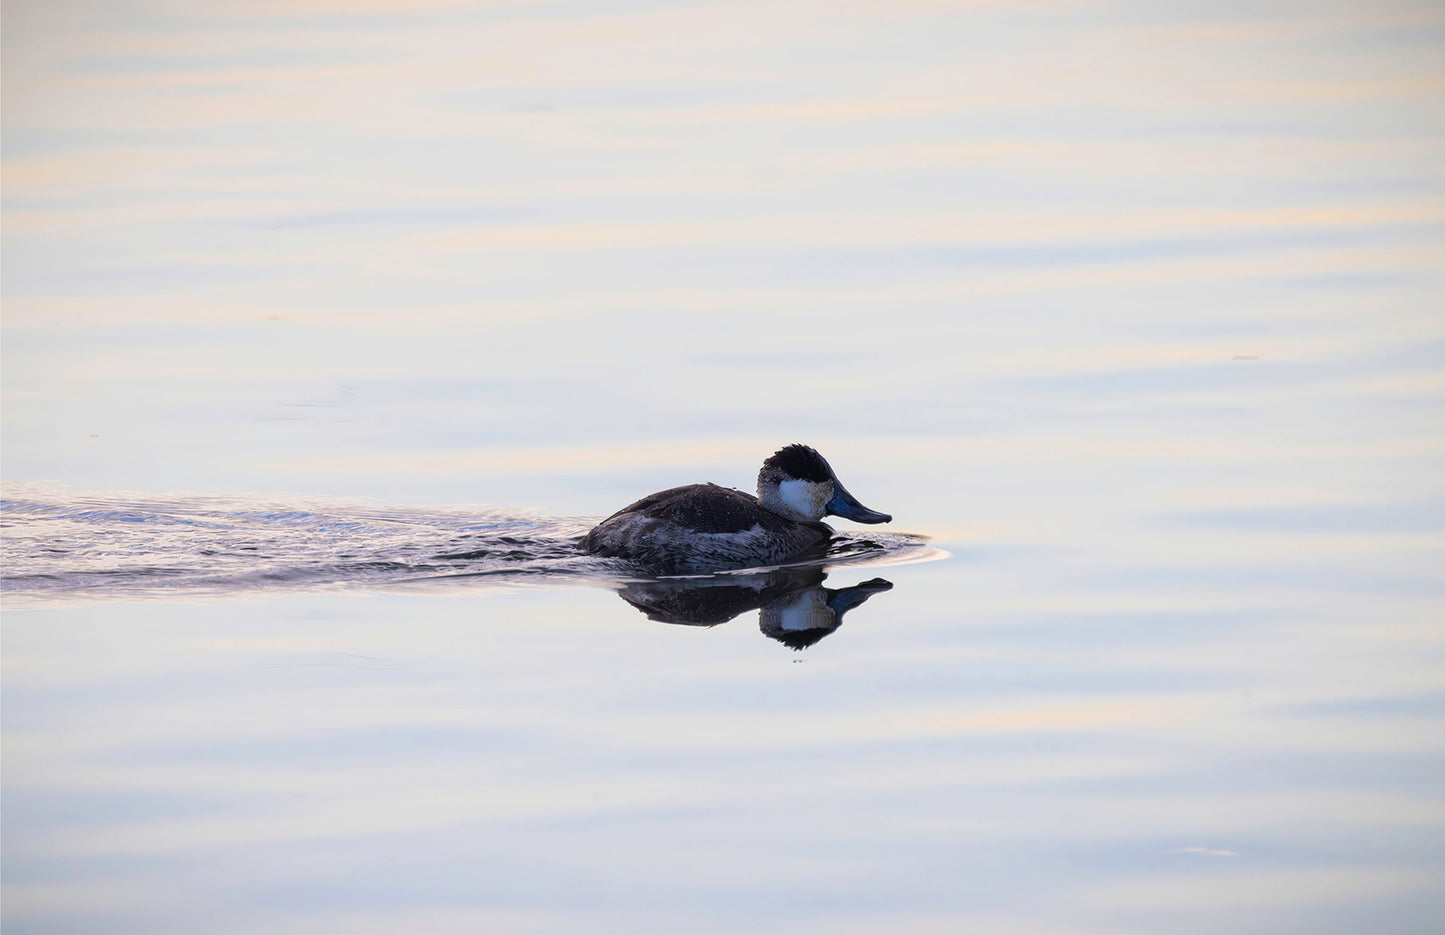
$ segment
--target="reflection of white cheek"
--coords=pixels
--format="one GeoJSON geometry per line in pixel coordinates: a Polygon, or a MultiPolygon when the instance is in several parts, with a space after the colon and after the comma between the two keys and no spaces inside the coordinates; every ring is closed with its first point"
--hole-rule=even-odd
{"type": "Polygon", "coordinates": [[[803,516],[813,518],[822,517],[824,485],[805,480],[790,480],[779,484],[779,496],[790,509],[803,516]]]}
{"type": "Polygon", "coordinates": [[[776,626],[782,630],[799,631],[833,627],[833,615],[823,599],[823,592],[818,588],[797,596],[785,606],[775,611],[776,626]]]}

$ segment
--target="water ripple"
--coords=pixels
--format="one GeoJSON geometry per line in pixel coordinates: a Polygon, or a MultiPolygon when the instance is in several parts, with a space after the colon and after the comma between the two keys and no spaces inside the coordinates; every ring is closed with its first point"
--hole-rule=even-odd
{"type": "MultiPolygon", "coordinates": [[[[8,599],[103,598],[159,592],[230,593],[280,587],[390,586],[411,582],[465,579],[494,585],[552,583],[614,583],[640,578],[638,571],[618,561],[579,553],[576,542],[598,519],[583,517],[548,517],[480,510],[379,508],[348,504],[274,504],[231,498],[120,499],[92,498],[61,499],[32,494],[0,500],[5,576],[2,584],[8,599]]],[[[942,556],[917,537],[875,533],[863,536],[840,535],[824,557],[808,565],[890,564],[942,556]]]]}

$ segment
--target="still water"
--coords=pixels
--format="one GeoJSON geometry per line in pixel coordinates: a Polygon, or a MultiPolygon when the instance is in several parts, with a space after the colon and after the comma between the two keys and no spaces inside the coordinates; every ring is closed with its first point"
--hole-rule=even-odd
{"type": "Polygon", "coordinates": [[[16,933],[614,932],[1428,933],[1445,913],[1445,323],[1444,20],[1437,4],[855,3],[324,2],[89,3],[9,4],[4,31],[4,927],[16,933]],[[817,446],[860,500],[895,517],[890,527],[837,526],[850,537],[820,565],[687,585],[639,580],[569,549],[589,524],[649,491],[702,480],[749,489],[766,454],[793,441],[817,446]]]}

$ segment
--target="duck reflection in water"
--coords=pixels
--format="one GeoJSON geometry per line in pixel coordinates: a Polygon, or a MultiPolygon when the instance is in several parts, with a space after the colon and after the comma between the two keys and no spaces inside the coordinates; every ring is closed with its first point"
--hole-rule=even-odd
{"type": "Polygon", "coordinates": [[[893,583],[878,577],[850,587],[835,589],[821,586],[827,575],[820,567],[779,569],[751,574],[653,580],[630,582],[618,592],[621,598],[657,622],[709,627],[724,623],[749,610],[760,609],[760,628],[764,635],[800,651],[839,629],[844,614],[878,593],[892,589],[893,583]]]}

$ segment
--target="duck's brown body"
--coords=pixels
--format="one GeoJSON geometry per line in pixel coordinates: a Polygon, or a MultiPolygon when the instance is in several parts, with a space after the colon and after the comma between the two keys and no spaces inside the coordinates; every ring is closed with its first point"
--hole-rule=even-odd
{"type": "Polygon", "coordinates": [[[808,446],[795,444],[782,448],[764,461],[758,480],[758,496],[708,483],[672,488],[642,498],[600,523],[579,542],[580,549],[594,554],[625,559],[660,574],[698,574],[774,565],[822,552],[833,531],[818,520],[829,513],[867,524],[891,521],[891,516],[866,508],[846,491],[823,456],[808,446]]]}
{"type": "Polygon", "coordinates": [[[662,574],[695,574],[776,564],[804,554],[827,543],[833,531],[823,523],[795,521],[763,508],[755,497],[741,491],[712,484],[696,484],[659,491],[629,505],[595,527],[579,542],[580,549],[594,554],[625,559],[662,574]]]}

